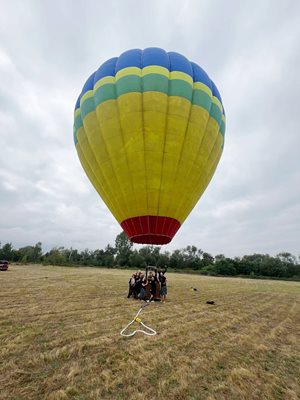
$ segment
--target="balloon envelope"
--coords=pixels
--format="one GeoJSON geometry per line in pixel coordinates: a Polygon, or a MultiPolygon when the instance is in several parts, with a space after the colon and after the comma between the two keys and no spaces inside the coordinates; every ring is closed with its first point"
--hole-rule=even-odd
{"type": "Polygon", "coordinates": [[[165,244],[170,242],[203,193],[214,173],[222,153],[224,143],[225,123],[225,114],[220,95],[215,85],[202,68],[178,53],[165,51],[158,48],[148,48],[144,50],[135,49],[127,51],[120,55],[105,62],[87,80],[76,103],[74,121],[74,141],[82,166],[93,185],[132,242],[150,244],[165,244]]]}

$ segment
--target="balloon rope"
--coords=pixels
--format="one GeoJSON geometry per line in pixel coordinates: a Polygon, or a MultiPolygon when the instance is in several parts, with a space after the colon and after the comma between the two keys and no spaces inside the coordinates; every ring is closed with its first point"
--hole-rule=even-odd
{"type": "Polygon", "coordinates": [[[157,334],[157,332],[143,323],[141,319],[138,317],[139,315],[145,307],[149,305],[151,303],[146,303],[148,304],[143,305],[139,310],[132,321],[131,322],[127,324],[125,328],[121,330],[120,335],[124,336],[125,337],[130,337],[134,335],[139,332],[149,336],[153,336],[157,334]],[[135,322],[136,322],[142,325],[145,329],[146,330],[141,329],[137,329],[130,333],[125,333],[125,331],[135,322]]]}

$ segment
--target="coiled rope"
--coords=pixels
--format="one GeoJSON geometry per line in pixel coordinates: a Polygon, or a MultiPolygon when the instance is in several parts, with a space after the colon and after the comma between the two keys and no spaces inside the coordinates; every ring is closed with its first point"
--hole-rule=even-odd
{"type": "Polygon", "coordinates": [[[133,336],[137,333],[139,332],[149,336],[153,336],[157,334],[157,332],[153,329],[143,323],[141,319],[140,320],[139,315],[145,307],[149,305],[151,303],[147,303],[141,307],[137,313],[134,318],[131,322],[127,324],[125,328],[121,330],[120,335],[124,336],[125,337],[129,337],[133,336]],[[128,328],[135,322],[136,322],[143,326],[146,329],[137,329],[129,333],[125,333],[128,328]]]}

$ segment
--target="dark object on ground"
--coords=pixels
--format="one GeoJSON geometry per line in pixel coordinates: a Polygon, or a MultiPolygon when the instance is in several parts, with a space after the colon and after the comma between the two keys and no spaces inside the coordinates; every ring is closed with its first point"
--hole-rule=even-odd
{"type": "Polygon", "coordinates": [[[7,271],[7,270],[9,266],[9,265],[8,261],[4,260],[0,260],[0,271],[7,271]]]}
{"type": "Polygon", "coordinates": [[[199,289],[192,287],[189,289],[192,291],[197,291],[199,289]]]}
{"type": "Polygon", "coordinates": [[[214,305],[215,303],[215,301],[206,301],[206,304],[214,305]]]}

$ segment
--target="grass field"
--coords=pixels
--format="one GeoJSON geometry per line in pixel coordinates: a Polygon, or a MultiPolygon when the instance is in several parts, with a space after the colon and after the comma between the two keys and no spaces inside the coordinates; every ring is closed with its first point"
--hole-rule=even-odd
{"type": "Polygon", "coordinates": [[[166,304],[157,303],[149,305],[142,313],[142,321],[157,331],[157,336],[149,337],[139,334],[131,338],[124,338],[118,333],[134,316],[140,305],[139,300],[127,299],[127,283],[131,272],[120,270],[31,266],[11,266],[9,271],[0,273],[0,398],[5,400],[72,399],[84,400],[93,399],[133,400],[186,399],[192,400],[209,399],[276,399],[293,400],[300,399],[300,282],[288,282],[221,278],[168,274],[168,300],[166,304]],[[215,300],[215,305],[207,305],[205,300],[215,300]],[[191,291],[190,286],[196,287],[198,291],[191,291]]]}

